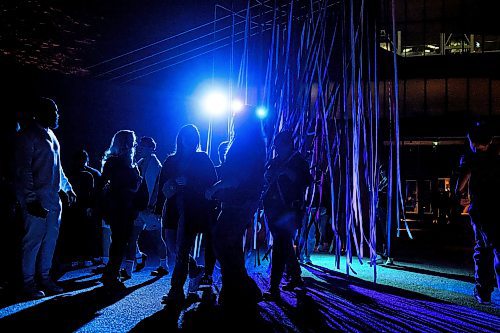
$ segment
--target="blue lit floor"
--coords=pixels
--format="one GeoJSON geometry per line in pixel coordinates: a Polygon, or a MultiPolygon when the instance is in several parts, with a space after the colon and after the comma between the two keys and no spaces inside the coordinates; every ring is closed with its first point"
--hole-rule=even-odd
{"type": "MultiPolygon", "coordinates": [[[[341,258],[341,270],[333,269],[334,256],[317,254],[312,257],[314,266],[302,267],[307,289],[298,293],[283,292],[283,301],[278,304],[274,302],[260,302],[257,331],[296,332],[320,332],[337,331],[360,332],[500,332],[500,293],[496,289],[492,298],[495,305],[489,306],[477,305],[471,295],[473,286],[472,272],[464,269],[456,269],[422,264],[398,263],[393,267],[377,266],[377,285],[373,285],[373,269],[366,264],[353,261],[350,279],[345,274],[345,259],[341,258]]],[[[21,331],[34,326],[39,331],[119,332],[136,331],[173,331],[165,319],[168,315],[161,304],[161,297],[168,291],[170,276],[157,279],[150,276],[151,268],[147,268],[126,282],[128,291],[116,299],[103,298],[100,292],[99,275],[92,275],[90,267],[70,272],[63,276],[61,283],[68,291],[64,294],[38,300],[7,305],[0,309],[0,332],[21,331]]],[[[181,314],[174,326],[179,329],[211,332],[221,327],[216,309],[202,310],[195,304],[181,314]]],[[[253,276],[264,290],[267,286],[267,265],[254,268],[248,264],[253,276]]],[[[246,323],[238,323],[239,327],[234,331],[247,331],[246,323]]]]}

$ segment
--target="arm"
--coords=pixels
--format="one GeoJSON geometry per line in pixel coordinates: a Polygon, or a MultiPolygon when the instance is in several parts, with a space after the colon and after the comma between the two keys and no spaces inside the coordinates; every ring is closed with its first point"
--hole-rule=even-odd
{"type": "Polygon", "coordinates": [[[469,182],[471,174],[470,171],[468,172],[460,175],[460,176],[457,182],[456,193],[460,194],[464,194],[466,192],[466,188],[469,182]]]}
{"type": "Polygon", "coordinates": [[[34,189],[34,182],[32,164],[35,148],[35,144],[34,139],[29,137],[26,132],[18,137],[16,153],[16,164],[17,168],[16,173],[16,189],[19,201],[26,209],[29,214],[36,217],[45,218],[49,211],[43,207],[34,189]]]}
{"type": "Polygon", "coordinates": [[[460,203],[462,206],[466,206],[470,203],[468,199],[463,199],[463,194],[465,194],[470,180],[471,175],[471,171],[469,166],[465,157],[461,157],[459,176],[457,182],[455,190],[455,192],[461,199],[460,198],[460,203]]]}
{"type": "Polygon", "coordinates": [[[74,204],[76,201],[77,197],[75,193],[72,188],[72,187],[67,178],[61,165],[60,170],[60,189],[64,191],[66,194],[70,205],[74,204]]]}
{"type": "Polygon", "coordinates": [[[27,133],[23,133],[18,137],[16,153],[16,185],[19,201],[24,205],[34,202],[39,200],[34,190],[34,181],[33,176],[32,163],[35,147],[33,138],[28,137],[27,133]]]}
{"type": "Polygon", "coordinates": [[[167,185],[166,184],[170,175],[169,169],[171,168],[171,157],[167,157],[162,166],[157,180],[157,184],[154,186],[158,188],[158,194],[155,205],[155,214],[162,214],[163,207],[167,197],[164,190],[167,185]]]}
{"type": "Polygon", "coordinates": [[[60,189],[66,193],[71,192],[73,191],[72,187],[69,181],[64,172],[63,168],[61,166],[60,173],[60,189]]]}

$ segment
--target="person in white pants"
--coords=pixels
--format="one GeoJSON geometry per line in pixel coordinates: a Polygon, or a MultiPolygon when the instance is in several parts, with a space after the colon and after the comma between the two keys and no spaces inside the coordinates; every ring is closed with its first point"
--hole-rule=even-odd
{"type": "Polygon", "coordinates": [[[76,196],[64,173],[61,163],[59,142],[52,130],[57,128],[59,115],[57,106],[53,100],[46,98],[40,98],[33,106],[33,122],[19,133],[16,149],[16,187],[17,197],[22,209],[24,224],[24,233],[22,241],[22,259],[23,295],[28,298],[40,298],[45,296],[44,291],[48,293],[59,293],[64,290],[50,279],[50,272],[54,252],[59,233],[62,206],[59,196],[60,191],[66,192],[70,204],[75,202],[76,196]],[[38,285],[35,280],[36,273],[40,279],[38,285]]]}

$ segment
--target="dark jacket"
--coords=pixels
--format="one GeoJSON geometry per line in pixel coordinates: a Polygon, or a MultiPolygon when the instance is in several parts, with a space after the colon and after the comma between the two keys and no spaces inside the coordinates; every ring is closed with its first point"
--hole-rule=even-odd
{"type": "Polygon", "coordinates": [[[264,198],[264,204],[266,211],[270,210],[275,211],[302,210],[304,206],[305,195],[305,191],[312,181],[312,177],[309,171],[309,167],[305,159],[298,153],[294,153],[290,158],[285,161],[281,161],[275,158],[270,162],[266,171],[267,189],[264,198]],[[285,173],[288,168],[295,176],[294,180],[290,179],[285,173]]]}
{"type": "Polygon", "coordinates": [[[184,217],[188,225],[198,228],[202,228],[208,221],[209,212],[213,211],[214,203],[205,199],[205,191],[217,181],[217,175],[213,163],[205,152],[196,152],[191,156],[189,161],[182,163],[179,156],[175,154],[168,157],[164,162],[160,174],[158,186],[159,192],[155,211],[162,214],[163,221],[165,227],[171,229],[177,228],[178,220],[182,212],[184,212],[184,217]],[[187,183],[185,187],[180,189],[171,198],[166,199],[162,190],[165,183],[181,176],[187,177],[187,183]]]}
{"type": "Polygon", "coordinates": [[[234,188],[224,190],[217,195],[223,203],[231,205],[241,205],[248,202],[257,202],[261,197],[264,181],[265,162],[266,156],[264,144],[258,140],[251,140],[248,138],[241,139],[237,137],[231,145],[226,155],[226,159],[221,167],[220,178],[223,180],[235,180],[238,185],[234,188]]]}
{"type": "Polygon", "coordinates": [[[110,223],[116,221],[121,223],[121,220],[133,221],[138,216],[138,210],[135,205],[136,194],[139,188],[142,179],[137,167],[131,167],[126,160],[121,157],[111,156],[106,161],[103,166],[102,179],[102,184],[109,187],[108,204],[110,205],[109,209],[110,223]]]}

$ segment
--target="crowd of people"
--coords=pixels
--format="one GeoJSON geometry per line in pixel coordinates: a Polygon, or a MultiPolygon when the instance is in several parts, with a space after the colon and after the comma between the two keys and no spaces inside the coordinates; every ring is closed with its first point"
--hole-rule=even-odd
{"type": "MultiPolygon", "coordinates": [[[[33,299],[63,292],[51,273],[53,258],[57,242],[69,243],[74,251],[66,254],[81,261],[96,264],[95,273],[102,273],[102,288],[113,295],[126,289],[124,282],[145,267],[148,256],[140,248],[142,235],[148,231],[151,248],[159,258],[159,265],[150,275],[161,277],[171,274],[171,287],[161,301],[168,306],[179,307],[186,302],[185,283],[189,280],[188,294],[203,288],[212,288],[216,261],[220,265],[222,281],[218,302],[228,309],[254,308],[263,298],[279,300],[281,290],[292,290],[303,287],[299,262],[311,264],[310,255],[318,243],[324,252],[332,246],[327,205],[318,202],[306,215],[306,194],[313,181],[308,162],[295,147],[293,132],[285,130],[277,134],[273,140],[271,160],[267,161],[267,152],[260,121],[249,111],[236,117],[232,139],[219,145],[219,159],[217,167],[200,147],[200,134],[195,125],[185,125],[178,131],[175,151],[161,163],[156,154],[156,141],[150,137],[137,138],[134,131],[121,130],[114,134],[102,160],[101,171],[90,167],[88,154],[83,150],[75,154],[72,167],[67,177],[61,164],[60,145],[53,131],[58,125],[58,108],[53,100],[41,97],[32,109],[32,119],[17,132],[14,184],[16,199],[23,222],[21,246],[22,278],[20,293],[24,298],[33,299]],[[264,211],[266,224],[272,236],[272,262],[269,289],[264,294],[246,270],[242,240],[259,209],[264,211]],[[63,230],[65,235],[74,235],[69,242],[59,235],[62,214],[68,219],[80,221],[73,229],[63,230]],[[196,249],[202,245],[204,266],[198,264],[196,249]],[[61,195],[68,208],[62,213],[61,195]],[[199,234],[203,235],[201,245],[197,240],[199,234]],[[285,275],[288,282],[282,285],[285,275]]],[[[469,136],[472,154],[463,161],[457,192],[464,193],[467,189],[472,195],[471,216],[476,236],[476,297],[481,302],[488,302],[494,285],[493,273],[500,274],[497,224],[493,223],[494,215],[491,210],[497,197],[492,184],[499,181],[497,175],[498,157],[487,153],[491,139],[472,132],[469,136]]]]}
{"type": "Polygon", "coordinates": [[[171,274],[171,287],[161,301],[169,306],[182,306],[186,299],[184,285],[189,278],[188,293],[212,286],[216,261],[220,266],[222,281],[218,302],[228,309],[254,306],[265,297],[280,298],[280,286],[285,270],[290,281],[282,288],[292,290],[303,285],[295,244],[295,237],[304,220],[306,190],[312,181],[308,163],[295,148],[293,134],[288,131],[279,132],[274,141],[274,158],[267,163],[266,147],[260,121],[251,111],[235,118],[233,138],[220,144],[218,166],[201,150],[199,130],[193,124],[185,125],[178,131],[175,151],[161,163],[156,154],[156,141],[150,137],[137,138],[134,131],[120,129],[111,139],[102,159],[100,170],[90,167],[88,154],[84,149],[75,153],[67,176],[61,164],[59,143],[53,131],[58,127],[59,112],[55,101],[41,97],[31,109],[32,117],[18,130],[15,150],[14,185],[17,203],[23,219],[21,254],[22,268],[19,294],[24,298],[33,299],[63,292],[51,267],[57,243],[65,249],[62,256],[85,265],[96,265],[93,271],[102,275],[100,280],[105,291],[112,294],[126,290],[124,282],[145,267],[148,256],[141,249],[141,236],[146,231],[151,249],[159,259],[159,265],[150,275],[161,277],[171,274]],[[264,294],[246,271],[242,240],[258,209],[266,211],[266,220],[273,240],[270,290],[264,294]],[[195,248],[202,245],[203,266],[197,262],[195,248]],[[61,228],[61,218],[74,221],[61,228]],[[201,244],[196,243],[199,234],[203,235],[201,244]]]}

